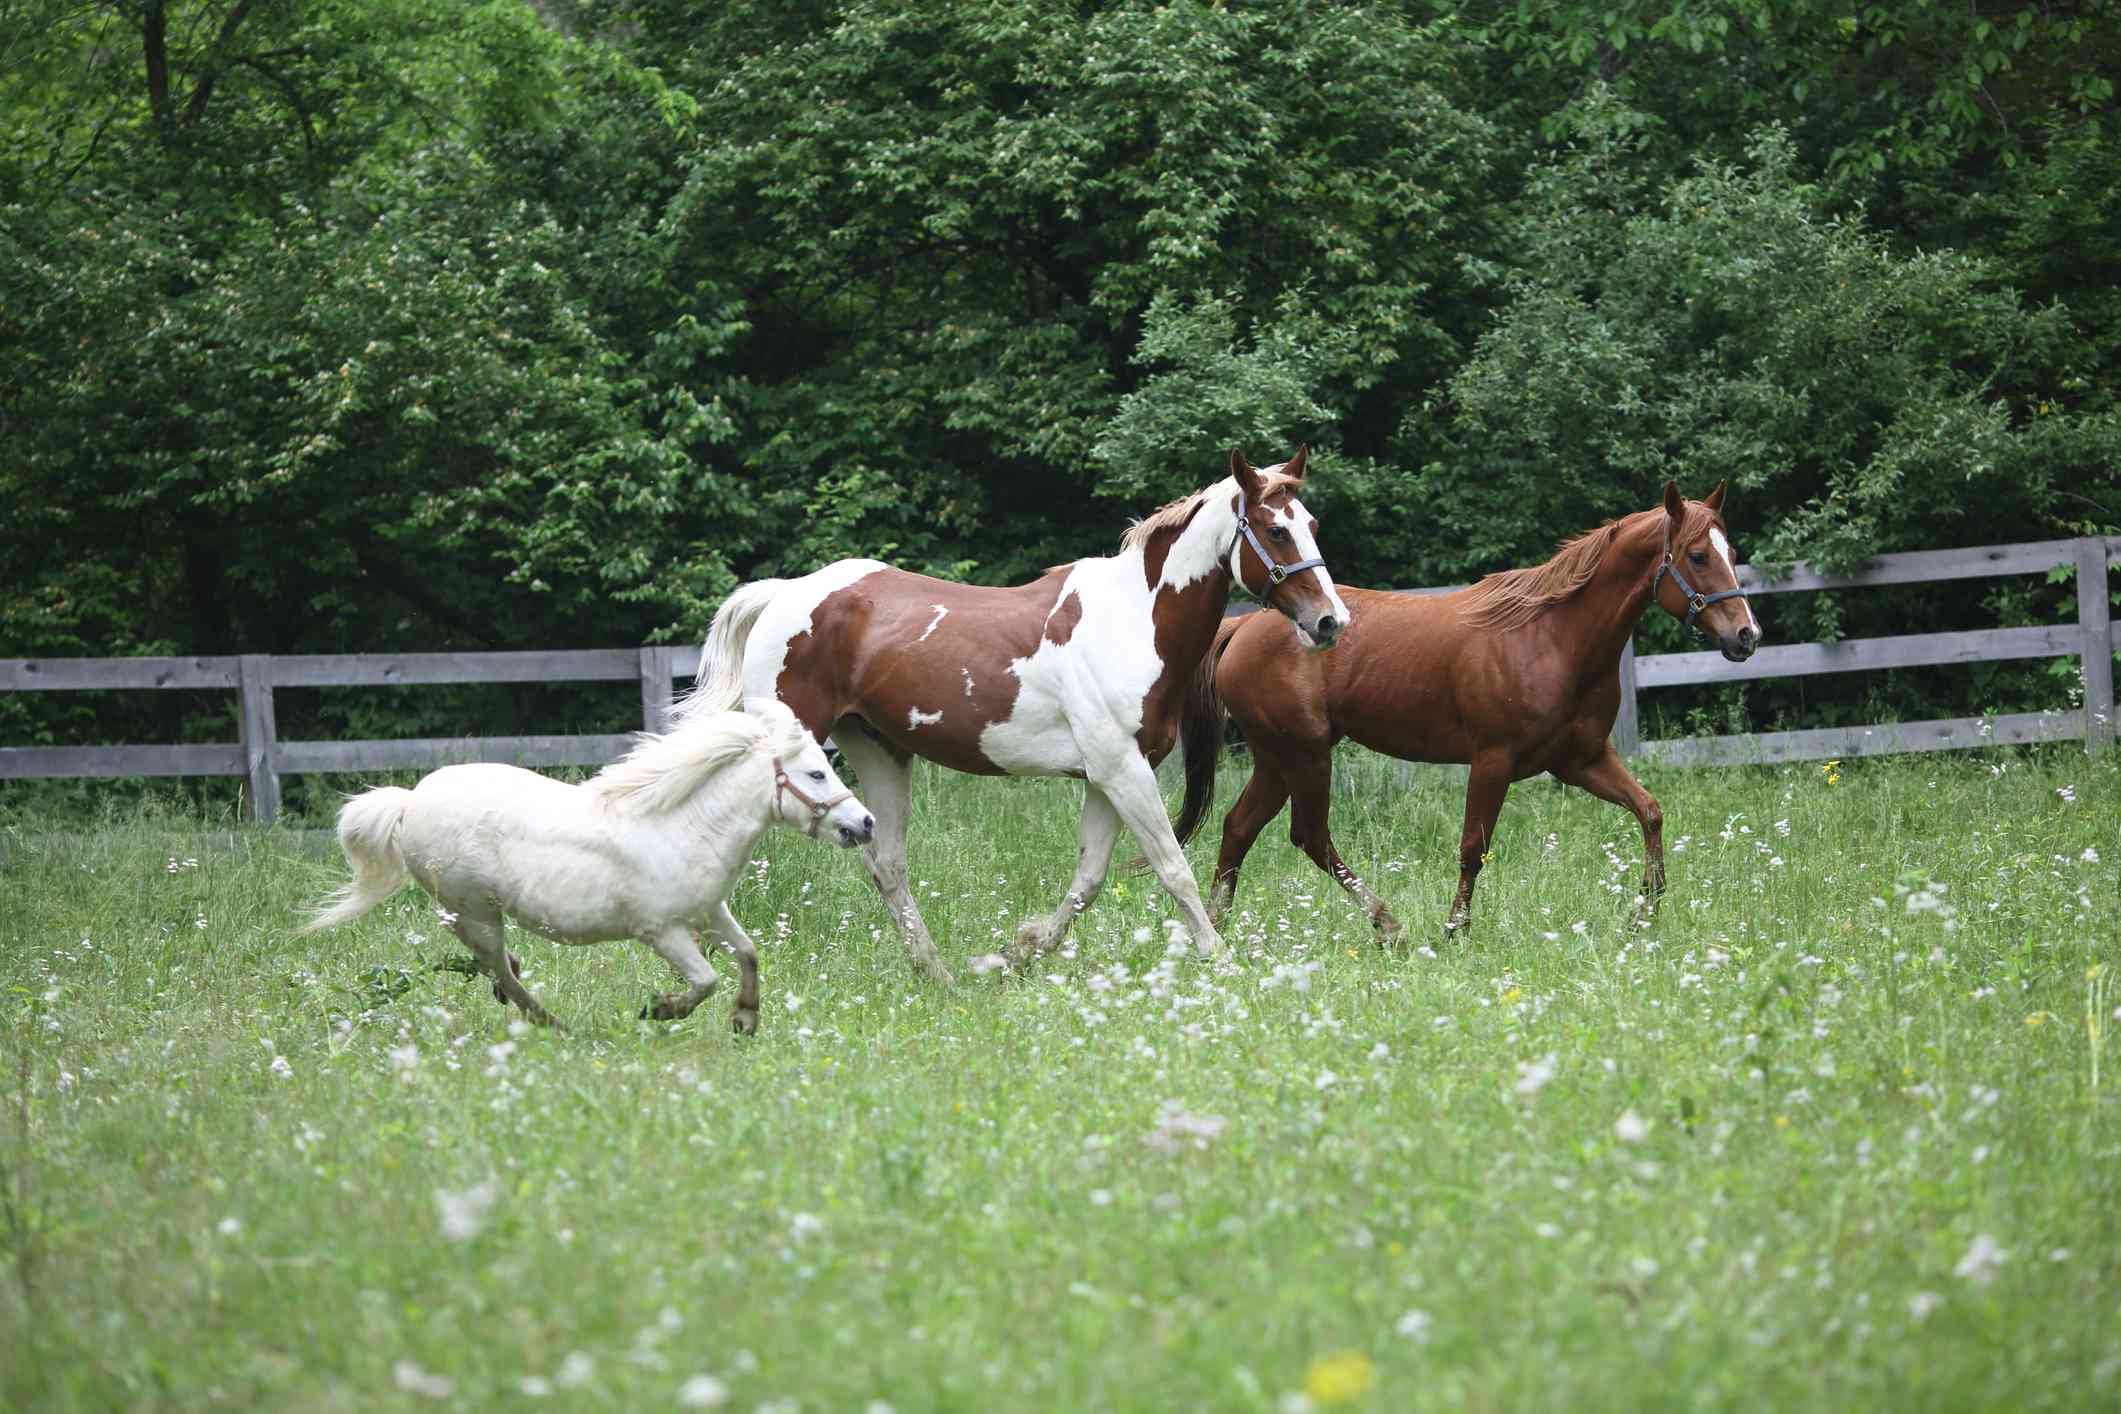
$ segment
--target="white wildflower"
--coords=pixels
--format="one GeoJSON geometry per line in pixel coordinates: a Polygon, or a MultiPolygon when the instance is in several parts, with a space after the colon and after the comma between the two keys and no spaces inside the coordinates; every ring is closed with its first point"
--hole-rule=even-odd
{"type": "Polygon", "coordinates": [[[1980,1286],[1986,1286],[1992,1281],[2008,1255],[1989,1234],[1983,1233],[1973,1238],[1966,1252],[1954,1269],[1954,1275],[1980,1286]]]}
{"type": "Polygon", "coordinates": [[[1613,1130],[1615,1136],[1625,1143],[1637,1143],[1646,1139],[1650,1127],[1649,1123],[1630,1108],[1622,1114],[1614,1123],[1613,1130]]]}
{"type": "Polygon", "coordinates": [[[1557,1056],[1552,1052],[1537,1060],[1517,1063],[1518,1077],[1513,1087],[1516,1094],[1527,1097],[1534,1096],[1553,1079],[1557,1066],[1557,1056]]]}
{"type": "Polygon", "coordinates": [[[1418,1309],[1410,1309],[1395,1323],[1396,1334],[1419,1343],[1426,1343],[1430,1337],[1434,1321],[1428,1312],[1418,1309]]]}
{"type": "Polygon", "coordinates": [[[486,1226],[488,1214],[499,1198],[498,1184],[491,1179],[459,1192],[438,1189],[435,1194],[442,1235],[450,1241],[465,1241],[477,1236],[486,1226]]]}
{"type": "Polygon", "coordinates": [[[397,1387],[408,1393],[434,1400],[448,1399],[454,1391],[454,1382],[446,1377],[426,1372],[415,1362],[408,1359],[401,1359],[393,1364],[393,1377],[397,1387]]]}

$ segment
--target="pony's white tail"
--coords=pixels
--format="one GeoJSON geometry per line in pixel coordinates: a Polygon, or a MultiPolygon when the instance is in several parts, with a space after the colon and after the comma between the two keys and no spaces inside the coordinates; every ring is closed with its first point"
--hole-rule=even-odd
{"type": "Polygon", "coordinates": [[[346,922],[370,910],[400,888],[409,878],[409,869],[396,837],[404,817],[414,800],[413,791],[398,787],[376,787],[348,801],[338,814],[337,831],[340,845],[353,871],[353,878],[321,902],[298,934],[308,934],[346,922]]]}
{"type": "Polygon", "coordinates": [[[702,713],[739,710],[743,702],[743,663],[749,634],[763,610],[790,581],[779,579],[762,579],[738,587],[717,611],[704,644],[694,688],[672,708],[671,723],[676,726],[702,713]]]}

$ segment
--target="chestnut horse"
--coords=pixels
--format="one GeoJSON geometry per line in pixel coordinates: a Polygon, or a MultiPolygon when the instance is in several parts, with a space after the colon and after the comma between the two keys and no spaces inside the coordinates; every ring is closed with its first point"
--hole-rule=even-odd
{"type": "Polygon", "coordinates": [[[1078,560],[1017,588],[976,587],[898,570],[872,559],[843,560],[800,579],[759,581],[739,588],[719,610],[703,648],[699,678],[678,715],[776,696],[821,740],[828,731],[854,768],[877,828],[864,858],[920,972],[934,982],[951,980],[906,883],[909,764],[915,755],[970,774],[1073,775],[1087,782],[1074,882],[1051,917],[1023,922],[1011,953],[1016,962],[1055,944],[1102,889],[1119,825],[1130,828],[1183,915],[1202,956],[1216,954],[1221,944],[1166,814],[1154,767],[1174,746],[1183,698],[1238,582],[1281,612],[1272,618],[1306,648],[1329,648],[1349,619],[1316,546],[1316,524],[1299,500],[1307,449],[1283,464],[1256,470],[1233,451],[1229,478],[1166,506],[1129,529],[1116,556],[1078,560]]]}
{"type": "Polygon", "coordinates": [[[1401,923],[1339,857],[1328,829],[1332,746],[1344,737],[1406,761],[1469,764],[1458,890],[1444,924],[1447,936],[1464,927],[1509,783],[1544,772],[1630,810],[1641,826],[1645,848],[1644,905],[1652,911],[1664,886],[1660,806],[1627,769],[1608,739],[1619,705],[1619,658],[1651,601],[1716,641],[1727,660],[1744,661],[1761,640],[1759,625],[1739,588],[1722,516],[1723,483],[1701,502],[1689,503],[1667,482],[1662,505],[1572,538],[1544,565],[1499,573],[1453,593],[1417,595],[1346,588],[1358,624],[1329,658],[1290,654],[1278,625],[1248,617],[1227,620],[1201,665],[1182,720],[1187,787],[1174,833],[1190,839],[1211,800],[1225,715],[1239,721],[1252,754],[1253,774],[1226,818],[1210,900],[1217,918],[1229,906],[1245,854],[1285,802],[1292,802],[1291,839],[1367,911],[1382,938],[1398,936],[1401,923]]]}

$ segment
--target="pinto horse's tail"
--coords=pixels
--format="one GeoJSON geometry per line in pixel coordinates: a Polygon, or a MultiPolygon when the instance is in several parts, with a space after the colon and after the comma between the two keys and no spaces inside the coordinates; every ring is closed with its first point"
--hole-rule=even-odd
{"type": "Polygon", "coordinates": [[[1177,842],[1185,844],[1198,828],[1213,796],[1227,713],[1215,685],[1220,659],[1237,630],[1246,622],[1243,616],[1224,619],[1208,651],[1204,654],[1186,694],[1180,720],[1180,746],[1184,757],[1185,788],[1180,812],[1173,826],[1177,842]]]}
{"type": "Polygon", "coordinates": [[[702,648],[698,672],[693,689],[673,707],[671,720],[674,725],[705,713],[741,710],[743,702],[743,665],[749,634],[762,612],[790,581],[779,579],[764,579],[741,585],[718,609],[702,648]]]}
{"type": "Polygon", "coordinates": [[[337,829],[340,845],[354,873],[351,879],[319,904],[306,924],[297,930],[298,935],[311,933],[346,922],[367,912],[400,888],[410,878],[407,862],[397,840],[398,831],[414,799],[413,791],[398,787],[377,787],[349,800],[339,812],[337,829]]]}

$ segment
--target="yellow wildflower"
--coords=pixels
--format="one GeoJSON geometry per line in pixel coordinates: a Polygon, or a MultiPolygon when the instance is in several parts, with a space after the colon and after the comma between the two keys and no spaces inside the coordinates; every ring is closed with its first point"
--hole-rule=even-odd
{"type": "Polygon", "coordinates": [[[1314,1405],[1325,1407],[1349,1403],[1369,1393],[1375,1383],[1376,1372],[1374,1362],[1360,1351],[1344,1350],[1315,1359],[1309,1364],[1305,1379],[1305,1392],[1314,1405]]]}

